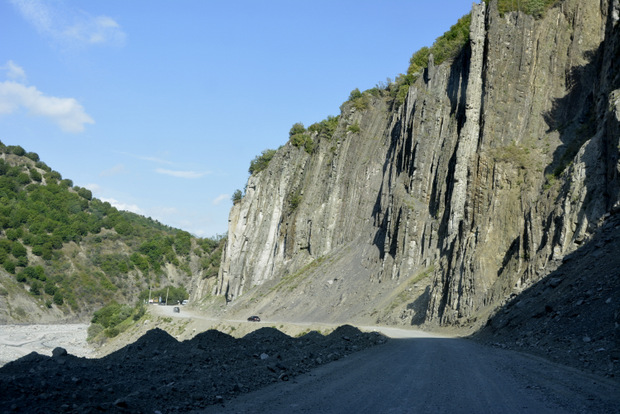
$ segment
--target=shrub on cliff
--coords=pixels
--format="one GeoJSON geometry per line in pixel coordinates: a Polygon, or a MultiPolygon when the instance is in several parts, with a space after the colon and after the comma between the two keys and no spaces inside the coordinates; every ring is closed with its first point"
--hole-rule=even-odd
{"type": "Polygon", "coordinates": [[[317,133],[318,138],[323,139],[321,138],[331,139],[338,125],[339,120],[339,116],[328,116],[327,118],[320,122],[312,124],[308,127],[308,131],[312,132],[317,133]]]}
{"type": "MultiPolygon", "coordinates": [[[[547,10],[556,4],[559,0],[498,0],[497,4],[499,13],[502,15],[505,13],[515,11],[520,11],[533,16],[537,19],[542,18],[547,10]]],[[[489,0],[484,1],[488,4],[489,0]]]]}
{"type": "Polygon", "coordinates": [[[360,92],[358,87],[351,92],[348,100],[352,103],[354,108],[361,111],[367,108],[370,102],[369,101],[368,92],[360,92]]]}
{"type": "Polygon", "coordinates": [[[314,149],[314,142],[308,133],[306,129],[302,123],[295,123],[289,132],[289,141],[293,146],[298,147],[303,147],[308,154],[311,154],[314,149]]]}
{"type": "Polygon", "coordinates": [[[359,133],[361,130],[361,128],[357,120],[354,123],[347,128],[347,131],[354,133],[359,133]]]}
{"type": "Polygon", "coordinates": [[[243,197],[241,190],[237,189],[233,194],[231,198],[233,203],[233,205],[235,205],[241,201],[243,197]]]}
{"type": "Polygon", "coordinates": [[[396,80],[395,84],[390,86],[390,91],[392,96],[399,105],[403,103],[408,91],[409,86],[415,82],[423,69],[427,68],[429,56],[433,54],[434,64],[438,65],[447,60],[452,59],[456,56],[469,41],[469,35],[471,15],[467,14],[458,20],[450,29],[437,39],[436,39],[431,48],[423,47],[412,55],[406,75],[400,75],[396,80]]]}
{"type": "Polygon", "coordinates": [[[297,122],[299,123],[295,123],[291,128],[289,132],[289,137],[296,136],[294,135],[302,134],[306,132],[306,128],[304,127],[303,123],[297,122]]]}
{"type": "Polygon", "coordinates": [[[261,154],[257,156],[251,161],[250,166],[248,171],[252,175],[266,169],[277,150],[269,149],[265,149],[261,154]]]}

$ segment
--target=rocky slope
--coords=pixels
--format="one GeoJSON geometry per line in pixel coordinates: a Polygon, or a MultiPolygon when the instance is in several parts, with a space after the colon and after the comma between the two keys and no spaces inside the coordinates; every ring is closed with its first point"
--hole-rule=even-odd
{"type": "Polygon", "coordinates": [[[620,214],[608,218],[592,240],[562,259],[555,270],[542,280],[528,288],[523,292],[508,299],[504,305],[497,309],[483,328],[472,335],[473,339],[494,346],[528,352],[589,372],[619,380],[620,372],[620,270],[620,214]]]}
{"type": "MultiPolygon", "coordinates": [[[[437,326],[480,326],[509,296],[518,294],[549,275],[569,254],[590,241],[609,217],[620,209],[618,170],[620,91],[619,6],[616,0],[563,0],[538,19],[517,11],[500,15],[495,1],[473,5],[469,45],[454,59],[435,66],[432,57],[401,106],[384,94],[365,93],[369,105],[342,104],[338,128],[330,139],[313,133],[314,149],[311,154],[289,143],[280,148],[266,169],[250,177],[243,199],[230,211],[229,236],[217,286],[202,287],[201,295],[221,295],[228,301],[227,312],[259,311],[281,319],[373,322],[437,326]]],[[[613,302],[611,312],[618,311],[618,302],[613,302]]]]}

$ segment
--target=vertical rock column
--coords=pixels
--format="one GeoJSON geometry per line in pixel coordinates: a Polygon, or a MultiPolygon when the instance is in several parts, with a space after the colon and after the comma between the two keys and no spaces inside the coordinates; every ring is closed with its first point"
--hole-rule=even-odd
{"type": "Polygon", "coordinates": [[[456,162],[453,180],[453,188],[449,207],[448,236],[446,240],[450,243],[458,235],[459,227],[465,216],[465,206],[467,195],[468,178],[470,162],[477,149],[477,145],[480,131],[480,120],[482,100],[482,75],[484,56],[484,46],[486,33],[485,24],[485,3],[472,5],[470,32],[471,58],[469,75],[467,83],[465,116],[466,120],[460,134],[456,154],[456,162]]]}

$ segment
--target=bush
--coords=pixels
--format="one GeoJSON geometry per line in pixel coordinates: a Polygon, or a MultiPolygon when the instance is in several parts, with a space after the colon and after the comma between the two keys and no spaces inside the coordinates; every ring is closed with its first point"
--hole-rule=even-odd
{"type": "Polygon", "coordinates": [[[307,153],[311,154],[314,149],[314,143],[311,137],[302,123],[295,123],[289,132],[289,141],[293,146],[298,147],[303,147],[307,153]]]}
{"type": "Polygon", "coordinates": [[[291,128],[289,132],[289,137],[291,137],[298,134],[302,134],[306,132],[306,128],[304,127],[303,123],[297,122],[299,123],[295,123],[291,128]]]}
{"type": "Polygon", "coordinates": [[[73,181],[69,179],[63,179],[62,181],[61,179],[60,185],[66,188],[70,188],[73,187],[73,181]]]}
{"type": "Polygon", "coordinates": [[[463,48],[469,41],[471,15],[469,14],[459,19],[455,25],[451,26],[450,30],[445,33],[436,40],[431,49],[431,52],[434,57],[434,62],[437,66],[447,60],[454,58],[463,48]]]}
{"type": "MultiPolygon", "coordinates": [[[[498,0],[498,10],[502,16],[505,12],[520,11],[533,16],[537,19],[542,18],[547,10],[552,7],[557,3],[557,0],[522,0],[518,1],[512,0],[498,0]]],[[[484,1],[488,4],[489,0],[484,1]]]]}
{"type": "Polygon", "coordinates": [[[294,192],[290,194],[289,203],[289,207],[291,212],[296,210],[301,203],[302,199],[301,189],[299,189],[294,192]]]}
{"type": "Polygon", "coordinates": [[[54,181],[54,182],[62,180],[62,178],[61,174],[55,171],[48,171],[50,172],[46,172],[45,176],[46,180],[50,181],[54,181]]]}
{"type": "Polygon", "coordinates": [[[261,154],[257,156],[251,161],[250,166],[248,171],[252,175],[259,173],[267,168],[271,160],[276,153],[276,150],[270,149],[265,149],[261,154]]]}
{"type": "Polygon", "coordinates": [[[87,336],[89,340],[94,338],[98,336],[101,332],[103,332],[105,328],[100,324],[96,323],[91,323],[91,324],[88,328],[87,332],[87,336]]]}
{"type": "Polygon", "coordinates": [[[77,191],[78,195],[87,200],[92,200],[92,192],[89,190],[85,188],[81,188],[81,186],[77,191]]]}
{"type": "Polygon", "coordinates": [[[15,155],[22,156],[26,155],[26,151],[21,146],[17,145],[18,146],[8,146],[7,148],[7,152],[15,155]]]}
{"type": "Polygon", "coordinates": [[[357,88],[356,88],[350,93],[348,101],[353,101],[362,97],[363,96],[359,89],[357,88]]]}
{"type": "Polygon", "coordinates": [[[5,267],[3,269],[12,274],[15,274],[15,262],[11,260],[5,260],[3,265],[1,265],[5,267]]]}
{"type": "Polygon", "coordinates": [[[22,185],[26,185],[30,183],[31,181],[30,175],[25,173],[20,173],[17,177],[17,182],[22,185]]]}
{"type": "Polygon", "coordinates": [[[104,331],[104,335],[108,338],[112,338],[117,336],[120,334],[120,330],[116,327],[109,327],[111,328],[106,328],[104,331]]]}
{"type": "Polygon", "coordinates": [[[136,267],[145,275],[147,275],[149,270],[149,263],[147,259],[143,256],[137,253],[133,253],[130,257],[130,260],[132,264],[136,267]]]}
{"type": "Polygon", "coordinates": [[[61,292],[59,291],[54,292],[53,301],[57,306],[62,306],[64,303],[64,298],[61,292]]]}
{"type": "Polygon", "coordinates": [[[19,281],[23,281],[25,279],[33,280],[46,281],[47,279],[43,266],[35,266],[31,267],[29,266],[20,271],[18,275],[19,281]]]}
{"type": "Polygon", "coordinates": [[[324,138],[331,139],[338,125],[339,120],[339,116],[328,116],[328,118],[318,123],[312,124],[307,130],[317,134],[320,139],[324,138]]]}
{"type": "Polygon", "coordinates": [[[146,307],[142,304],[138,304],[134,310],[134,312],[132,318],[135,321],[137,321],[143,317],[141,316],[144,316],[146,312],[146,307]]]}
{"type": "Polygon", "coordinates": [[[242,191],[238,189],[233,193],[232,198],[233,205],[235,205],[241,201],[243,197],[242,191]]]}
{"type": "Polygon", "coordinates": [[[28,258],[27,256],[23,256],[18,258],[17,259],[16,265],[20,267],[24,267],[28,266],[29,263],[28,258]]]}
{"type": "Polygon", "coordinates": [[[55,285],[51,280],[47,280],[44,286],[44,292],[49,295],[52,296],[56,293],[56,289],[57,290],[55,285]]]}
{"type": "Polygon", "coordinates": [[[27,152],[25,155],[26,157],[30,159],[36,163],[40,161],[39,155],[37,153],[31,152],[27,152]]]}
{"type": "Polygon", "coordinates": [[[189,256],[191,247],[191,234],[185,231],[180,231],[176,233],[173,244],[174,249],[177,255],[185,257],[185,256],[189,256]]]}
{"type": "Polygon", "coordinates": [[[312,140],[310,136],[307,136],[304,143],[304,149],[308,154],[312,154],[313,151],[315,147],[314,141],[312,140]]]}
{"type": "Polygon", "coordinates": [[[0,251],[5,251],[3,252],[10,253],[12,250],[13,246],[13,242],[7,239],[0,239],[0,251]]]}
{"type": "Polygon", "coordinates": [[[304,133],[297,133],[299,134],[291,135],[289,140],[292,145],[296,147],[300,147],[304,145],[305,142],[308,135],[304,133]]]}
{"type": "Polygon", "coordinates": [[[368,94],[364,92],[364,93],[360,92],[358,88],[356,88],[350,93],[349,100],[357,110],[363,110],[367,108],[369,104],[368,94]]]}
{"type": "Polygon", "coordinates": [[[133,311],[131,307],[127,305],[121,305],[114,301],[95,312],[91,321],[92,324],[99,324],[106,328],[113,328],[131,316],[133,311]]]}
{"type": "Polygon", "coordinates": [[[32,295],[39,296],[41,293],[42,284],[38,280],[34,280],[31,284],[30,288],[30,292],[32,295]]]}
{"type": "Polygon", "coordinates": [[[36,255],[37,256],[43,256],[44,253],[44,249],[42,245],[35,245],[33,246],[32,247],[32,254],[36,255]]]}
{"type": "Polygon", "coordinates": [[[347,130],[350,132],[354,133],[358,133],[362,130],[361,129],[359,125],[358,121],[356,121],[351,125],[349,126],[347,130]]]}
{"type": "Polygon", "coordinates": [[[305,133],[300,133],[290,136],[290,142],[293,146],[298,147],[303,147],[305,151],[310,155],[314,149],[314,142],[309,134],[305,133]]]}
{"type": "Polygon", "coordinates": [[[41,182],[42,180],[42,175],[37,171],[33,169],[33,170],[30,171],[30,176],[31,180],[37,182],[41,182]]]}
{"type": "Polygon", "coordinates": [[[441,36],[437,38],[431,48],[424,47],[414,53],[410,59],[410,64],[405,75],[400,75],[397,79],[394,85],[390,85],[390,91],[396,103],[400,105],[404,102],[410,85],[416,81],[420,75],[422,70],[428,67],[428,60],[430,55],[433,55],[434,64],[438,65],[447,60],[454,58],[463,48],[469,41],[469,34],[471,18],[470,13],[459,19],[455,25],[451,26],[450,30],[446,32],[441,36]]]}
{"type": "MultiPolygon", "coordinates": [[[[49,173],[52,171],[50,167],[45,164],[44,162],[40,161],[36,161],[35,166],[43,170],[47,173],[49,173]]],[[[37,156],[38,158],[38,155],[37,156]]]]}

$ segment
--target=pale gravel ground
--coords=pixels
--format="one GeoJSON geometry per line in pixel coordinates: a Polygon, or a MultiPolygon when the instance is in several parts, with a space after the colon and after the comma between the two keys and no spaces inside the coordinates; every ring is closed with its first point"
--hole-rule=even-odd
{"type": "Polygon", "coordinates": [[[88,324],[53,324],[51,325],[0,325],[0,366],[20,358],[32,352],[36,352],[42,355],[51,356],[54,348],[59,347],[65,348],[69,354],[81,357],[94,357],[94,350],[86,341],[88,324]]]}

